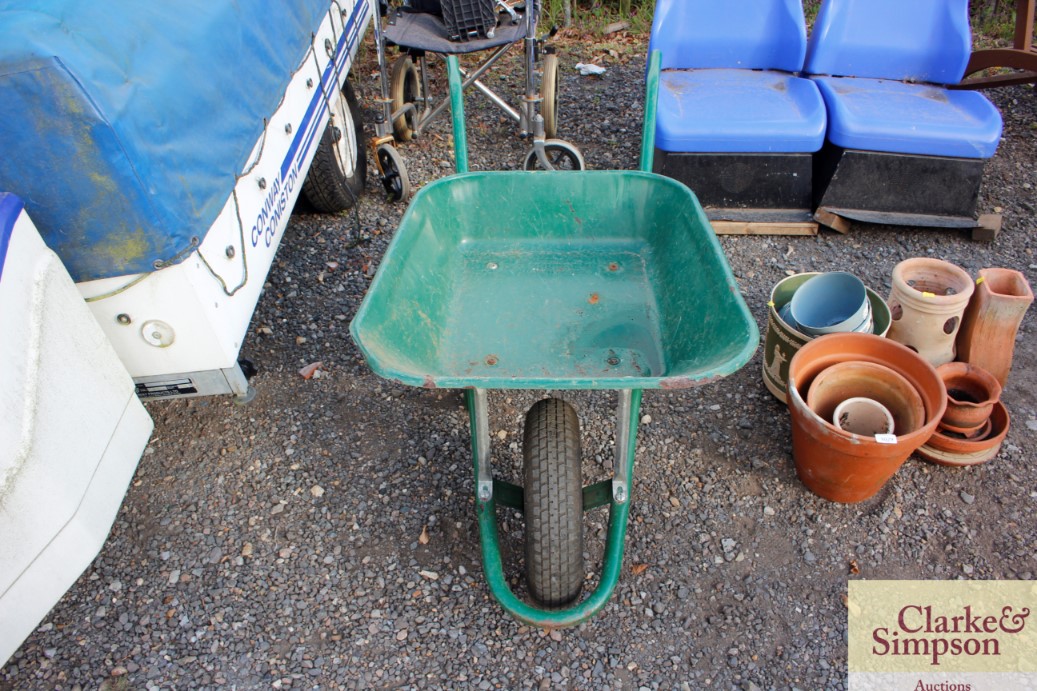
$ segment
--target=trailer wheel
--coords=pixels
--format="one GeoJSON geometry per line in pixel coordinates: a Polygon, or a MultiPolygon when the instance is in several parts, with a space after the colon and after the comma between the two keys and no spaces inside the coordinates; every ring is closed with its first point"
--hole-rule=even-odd
{"type": "MultiPolygon", "coordinates": [[[[420,97],[420,83],[417,70],[410,55],[402,55],[394,61],[391,73],[391,84],[390,91],[392,99],[392,111],[396,112],[408,104],[414,105],[420,97]]],[[[410,141],[414,136],[417,117],[416,111],[410,111],[394,120],[393,125],[395,139],[399,142],[410,141]]]]}
{"type": "Polygon", "coordinates": [[[557,607],[572,601],[579,595],[584,579],[581,453],[578,415],[572,406],[562,400],[553,398],[538,401],[526,415],[524,435],[524,505],[526,525],[526,570],[529,589],[534,599],[546,606],[557,607]]]}
{"type": "Polygon", "coordinates": [[[326,213],[336,213],[353,206],[364,188],[367,164],[362,117],[353,89],[346,81],[338,98],[333,98],[329,104],[331,116],[320,141],[302,188],[304,196],[316,210],[326,213]]]}

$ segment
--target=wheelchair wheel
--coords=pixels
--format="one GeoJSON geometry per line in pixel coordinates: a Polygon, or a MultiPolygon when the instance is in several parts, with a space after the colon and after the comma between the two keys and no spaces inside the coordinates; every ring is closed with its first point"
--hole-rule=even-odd
{"type": "MultiPolygon", "coordinates": [[[[576,147],[563,140],[553,139],[548,139],[544,144],[545,155],[555,170],[584,170],[586,165],[581,153],[576,147]]],[[[523,170],[537,170],[542,168],[534,147],[527,153],[523,165],[523,170]]]]}
{"type": "MultiPolygon", "coordinates": [[[[392,102],[392,111],[396,112],[408,104],[414,104],[420,98],[420,83],[418,73],[412,59],[409,55],[400,55],[392,65],[390,91],[392,102]]],[[[395,119],[393,123],[394,136],[397,141],[403,142],[410,141],[414,134],[417,117],[416,111],[411,111],[395,119]]]]}
{"type": "Polygon", "coordinates": [[[545,135],[548,139],[557,135],[558,112],[558,77],[559,61],[557,55],[549,54],[544,57],[541,85],[542,105],[542,115],[544,119],[545,135]]]}
{"type": "Polygon", "coordinates": [[[384,144],[377,149],[377,155],[381,176],[382,183],[390,201],[405,201],[411,194],[408,172],[401,156],[392,145],[384,144]]]}

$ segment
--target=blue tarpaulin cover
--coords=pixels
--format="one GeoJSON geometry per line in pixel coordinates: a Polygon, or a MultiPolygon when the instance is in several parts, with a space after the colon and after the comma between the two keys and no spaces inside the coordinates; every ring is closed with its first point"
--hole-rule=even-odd
{"type": "Polygon", "coordinates": [[[174,3],[133,0],[0,0],[0,188],[17,193],[49,246],[57,252],[76,281],[153,271],[157,262],[176,262],[203,236],[225,204],[248,157],[310,45],[311,35],[337,3],[319,0],[268,3],[264,0],[181,0],[174,3]]]}
{"type": "Polygon", "coordinates": [[[4,192],[0,192],[0,280],[2,280],[4,266],[15,222],[18,218],[23,207],[21,201],[14,195],[4,192]]]}

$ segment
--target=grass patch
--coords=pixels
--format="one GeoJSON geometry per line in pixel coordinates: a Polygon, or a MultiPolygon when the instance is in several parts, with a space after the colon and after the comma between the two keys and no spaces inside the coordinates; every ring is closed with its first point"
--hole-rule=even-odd
{"type": "MultiPolygon", "coordinates": [[[[616,22],[625,21],[630,23],[630,32],[638,34],[644,34],[650,31],[655,1],[633,0],[570,0],[572,16],[572,27],[584,32],[601,36],[607,26],[616,22]]],[[[562,27],[564,23],[564,0],[543,0],[540,24],[544,27],[555,25],[562,27]]]]}

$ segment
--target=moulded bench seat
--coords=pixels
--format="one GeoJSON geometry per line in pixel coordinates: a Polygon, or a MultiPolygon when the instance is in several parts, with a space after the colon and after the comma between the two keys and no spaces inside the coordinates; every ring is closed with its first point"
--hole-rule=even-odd
{"type": "Polygon", "coordinates": [[[828,138],[833,144],[848,149],[922,155],[985,159],[995,155],[1002,131],[1002,118],[995,106],[981,94],[968,91],[953,91],[927,84],[917,84],[885,79],[842,77],[814,77],[828,108],[828,138]]]}
{"type": "Polygon", "coordinates": [[[803,69],[819,86],[829,112],[827,142],[814,161],[815,218],[825,224],[845,228],[839,217],[872,223],[974,229],[984,162],[995,154],[1003,122],[996,108],[981,94],[945,89],[961,80],[971,49],[968,0],[823,0],[814,24],[803,69]]]}
{"type": "Polygon", "coordinates": [[[825,106],[817,87],[809,80],[773,70],[710,69],[667,70],[662,73],[660,83],[656,147],[662,151],[686,153],[808,153],[821,149],[827,127],[825,106]]]}

